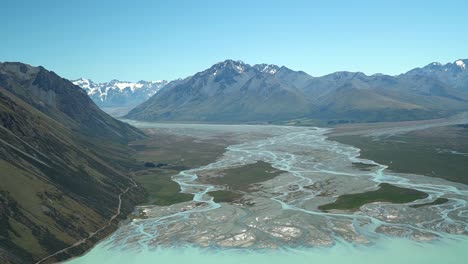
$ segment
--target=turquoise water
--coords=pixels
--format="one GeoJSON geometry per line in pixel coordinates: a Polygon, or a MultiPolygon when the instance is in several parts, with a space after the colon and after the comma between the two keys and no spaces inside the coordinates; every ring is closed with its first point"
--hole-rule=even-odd
{"type": "Polygon", "coordinates": [[[324,129],[254,126],[233,126],[179,125],[168,124],[162,127],[172,133],[187,134],[204,139],[229,133],[232,138],[238,137],[241,143],[229,146],[223,156],[211,164],[182,172],[172,178],[180,185],[183,192],[194,194],[194,201],[206,206],[168,208],[164,207],[145,208],[148,212],[148,219],[141,219],[122,226],[113,234],[82,257],[71,260],[68,264],[186,263],[195,264],[228,263],[251,264],[268,263],[306,264],[317,263],[332,264],[337,263],[382,264],[417,263],[432,264],[468,263],[468,236],[452,234],[467,234],[468,226],[466,221],[468,214],[466,186],[423,176],[396,175],[385,170],[386,166],[358,158],[360,150],[326,140],[324,129]],[[426,202],[442,196],[451,199],[447,204],[416,209],[403,205],[377,204],[368,206],[359,213],[330,213],[314,210],[315,206],[310,204],[318,194],[311,189],[304,188],[321,179],[343,184],[331,188],[346,193],[349,186],[359,189],[377,183],[385,182],[430,193],[430,198],[426,202]],[[194,182],[199,172],[242,165],[254,160],[269,162],[275,168],[290,172],[272,183],[263,185],[262,197],[251,195],[256,202],[255,206],[248,209],[227,204],[216,204],[206,193],[215,186],[194,182]],[[185,245],[222,245],[227,240],[219,236],[226,234],[230,236],[241,235],[240,240],[247,241],[249,232],[254,232],[256,241],[250,249],[232,249],[230,244],[223,248],[183,247],[185,245]],[[319,228],[334,246],[326,247],[313,247],[298,249],[280,249],[256,250],[257,245],[269,245],[283,247],[294,245],[306,245],[312,241],[320,242],[324,238],[307,235],[318,233],[314,228],[319,228]],[[289,231],[280,238],[270,228],[293,227],[306,236],[288,237],[289,231]],[[352,168],[352,162],[362,162],[376,165],[375,171],[361,171],[352,168]],[[359,241],[370,241],[369,245],[358,245],[359,241]],[[407,239],[411,237],[425,241],[419,242],[407,239]],[[397,239],[392,234],[402,236],[397,239]],[[285,215],[288,221],[282,221],[285,215]],[[290,188],[292,183],[297,188],[290,188]],[[438,240],[426,241],[433,238],[438,240]]]}
{"type": "Polygon", "coordinates": [[[169,248],[140,252],[132,252],[109,250],[99,245],[82,257],[71,260],[66,264],[78,264],[111,263],[115,264],[148,263],[166,263],[217,264],[222,263],[231,264],[260,264],[265,263],[272,264],[281,263],[302,264],[320,263],[333,264],[337,263],[382,264],[409,263],[414,264],[419,263],[430,264],[434,263],[443,264],[467,263],[468,257],[468,238],[464,237],[453,239],[445,239],[441,241],[421,243],[403,239],[383,239],[371,246],[354,246],[350,244],[342,244],[328,248],[276,250],[259,251],[218,249],[178,248],[169,248]]]}

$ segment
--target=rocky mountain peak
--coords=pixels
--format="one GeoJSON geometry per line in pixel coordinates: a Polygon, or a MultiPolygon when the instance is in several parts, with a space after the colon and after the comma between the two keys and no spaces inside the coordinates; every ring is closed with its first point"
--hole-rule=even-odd
{"type": "Polygon", "coordinates": [[[455,60],[455,65],[456,65],[462,69],[464,70],[466,69],[466,65],[465,61],[468,61],[466,60],[457,60],[456,62],[455,60]]]}
{"type": "Polygon", "coordinates": [[[115,79],[108,82],[96,83],[88,79],[81,78],[72,81],[74,84],[79,86],[84,89],[94,102],[101,107],[121,107],[134,106],[145,101],[150,97],[156,93],[169,82],[164,80],[150,81],[141,80],[137,82],[123,81],[115,79]]]}
{"type": "Polygon", "coordinates": [[[240,74],[247,71],[251,68],[250,65],[244,63],[243,61],[239,60],[236,61],[234,60],[229,59],[215,64],[207,70],[201,73],[206,74],[213,75],[215,76],[222,72],[230,72],[234,74],[240,74]]]}
{"type": "Polygon", "coordinates": [[[260,72],[265,73],[271,74],[273,75],[277,73],[280,69],[280,67],[276,65],[272,64],[257,64],[253,66],[253,68],[260,72]]]}

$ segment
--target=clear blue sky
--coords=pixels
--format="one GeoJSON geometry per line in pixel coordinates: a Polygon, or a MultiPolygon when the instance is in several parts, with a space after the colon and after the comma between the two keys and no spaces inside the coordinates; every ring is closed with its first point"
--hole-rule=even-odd
{"type": "Polygon", "coordinates": [[[67,78],[87,77],[97,81],[106,81],[114,78],[133,81],[140,80],[172,79],[189,76],[227,58],[239,59],[251,64],[266,62],[282,65],[318,76],[341,70],[360,71],[370,75],[377,72],[396,74],[436,61],[444,63],[468,57],[468,1],[430,1],[376,1],[253,1],[192,0],[183,1],[169,0],[165,1],[43,0],[0,0],[1,24],[0,61],[19,61],[35,65],[41,65],[67,78]]]}

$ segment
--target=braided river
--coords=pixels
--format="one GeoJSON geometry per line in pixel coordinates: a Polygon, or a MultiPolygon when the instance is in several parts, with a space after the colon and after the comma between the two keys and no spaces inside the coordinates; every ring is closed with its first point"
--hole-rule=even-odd
{"type": "Polygon", "coordinates": [[[167,206],[147,206],[139,208],[147,217],[129,221],[83,256],[73,259],[67,263],[253,263],[312,263],[322,261],[328,263],[462,263],[468,258],[468,186],[437,178],[392,172],[386,166],[367,159],[359,158],[360,149],[328,140],[326,134],[331,131],[326,128],[250,125],[160,124],[130,121],[132,125],[176,136],[189,136],[201,142],[224,138],[229,142],[223,155],[208,165],[183,171],[171,178],[181,186],[182,192],[194,195],[193,201],[167,206]],[[208,193],[223,188],[200,180],[201,175],[255,163],[259,161],[268,163],[274,168],[285,172],[274,178],[258,184],[243,196],[244,203],[216,203],[208,193]],[[380,183],[388,183],[396,186],[418,190],[429,194],[426,198],[403,204],[377,203],[366,204],[356,211],[320,211],[317,206],[333,202],[340,195],[375,190],[380,183]],[[438,198],[446,198],[449,202],[442,204],[415,208],[410,206],[432,202],[438,198]],[[370,169],[364,170],[357,168],[353,163],[368,164],[370,169]]]}

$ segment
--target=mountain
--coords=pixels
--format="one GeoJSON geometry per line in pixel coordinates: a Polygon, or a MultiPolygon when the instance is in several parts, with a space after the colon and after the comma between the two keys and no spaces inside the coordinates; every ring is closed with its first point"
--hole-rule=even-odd
{"type": "Polygon", "coordinates": [[[324,120],[331,124],[337,122],[370,122],[411,120],[436,118],[450,115],[460,111],[468,110],[468,96],[466,92],[456,90],[451,86],[431,76],[391,76],[380,74],[369,76],[359,72],[338,72],[332,74],[312,79],[303,89],[305,96],[310,97],[313,108],[310,113],[306,115],[308,118],[324,120]]]}
{"type": "Polygon", "coordinates": [[[94,102],[101,107],[133,107],[147,100],[168,83],[166,80],[130,82],[126,81],[112,80],[110,82],[96,83],[89,79],[80,78],[72,81],[74,84],[79,86],[84,89],[94,102]]]}
{"type": "Polygon", "coordinates": [[[395,121],[433,118],[445,116],[461,111],[468,110],[468,80],[465,65],[466,60],[458,60],[452,64],[442,65],[431,65],[397,76],[378,74],[369,76],[359,72],[338,72],[320,77],[312,77],[304,72],[269,64],[258,64],[252,66],[241,61],[226,60],[192,76],[174,83],[170,83],[158,93],[145,102],[130,111],[126,117],[132,119],[151,121],[159,120],[168,121],[231,122],[275,122],[293,119],[308,119],[323,123],[395,121]]]}
{"type": "Polygon", "coordinates": [[[411,70],[402,76],[422,76],[431,77],[461,91],[468,92],[468,69],[467,71],[468,63],[468,59],[461,60],[461,59],[451,63],[443,64],[436,62],[434,62],[424,67],[411,70]]]}
{"type": "Polygon", "coordinates": [[[130,149],[127,144],[128,141],[144,137],[143,133],[135,128],[111,117],[99,109],[81,88],[42,67],[33,67],[25,64],[4,62],[0,64],[0,237],[0,263],[32,263],[64,248],[74,244],[103,228],[86,243],[82,243],[65,254],[60,254],[47,261],[57,261],[83,252],[92,246],[92,243],[110,233],[117,225],[116,221],[108,222],[117,211],[119,203],[119,195],[128,189],[122,197],[121,214],[116,219],[121,219],[132,210],[134,204],[141,199],[141,191],[126,174],[128,170],[136,166],[129,158],[130,149]]]}
{"type": "Polygon", "coordinates": [[[192,121],[217,121],[222,122],[231,121],[266,120],[274,118],[285,118],[306,114],[309,109],[307,102],[303,97],[300,87],[312,77],[304,73],[293,71],[285,67],[264,64],[251,66],[240,61],[227,60],[216,64],[204,71],[198,73],[175,84],[170,83],[157,94],[131,111],[126,117],[144,120],[169,120],[192,121]]]}

